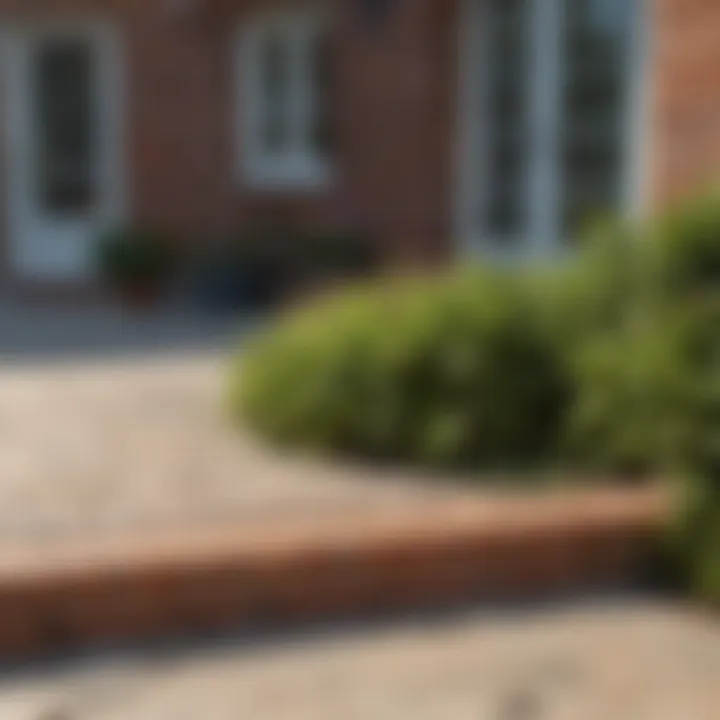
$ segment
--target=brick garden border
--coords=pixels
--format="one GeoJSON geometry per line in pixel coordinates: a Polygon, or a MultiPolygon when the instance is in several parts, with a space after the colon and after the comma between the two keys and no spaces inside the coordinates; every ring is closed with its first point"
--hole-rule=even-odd
{"type": "Polygon", "coordinates": [[[268,521],[254,526],[215,528],[196,533],[162,534],[32,551],[7,550],[0,557],[0,655],[15,658],[44,650],[203,631],[391,609],[403,609],[481,599],[517,598],[540,594],[615,587],[634,580],[655,535],[667,516],[668,500],[658,489],[613,489],[554,494],[533,499],[519,497],[442,505],[434,509],[411,510],[395,517],[336,516],[302,520],[268,521]]]}

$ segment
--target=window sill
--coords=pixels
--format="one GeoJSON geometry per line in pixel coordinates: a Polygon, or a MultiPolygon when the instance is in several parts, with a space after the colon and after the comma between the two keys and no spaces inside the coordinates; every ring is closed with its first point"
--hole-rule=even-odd
{"type": "Polygon", "coordinates": [[[244,187],[267,192],[285,192],[289,191],[306,192],[322,192],[328,190],[335,183],[335,174],[329,164],[321,161],[310,161],[302,163],[255,163],[244,166],[242,172],[242,183],[244,187]]]}

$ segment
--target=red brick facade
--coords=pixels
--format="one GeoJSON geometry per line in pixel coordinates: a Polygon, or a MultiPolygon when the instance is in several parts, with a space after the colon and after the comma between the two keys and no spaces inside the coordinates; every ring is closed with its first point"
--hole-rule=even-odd
{"type": "Polygon", "coordinates": [[[654,196],[656,200],[673,199],[720,181],[720,4],[715,0],[654,0],[654,33],[653,74],[655,81],[655,98],[652,121],[647,130],[655,129],[654,148],[655,161],[651,169],[651,176],[654,180],[654,196]]]}
{"type": "MultiPolygon", "coordinates": [[[[459,0],[398,0],[383,28],[372,30],[358,18],[353,0],[334,0],[329,4],[337,14],[336,116],[338,181],[327,192],[286,194],[252,191],[240,183],[234,171],[233,33],[245,14],[269,3],[265,0],[187,0],[187,13],[172,12],[173,1],[123,0],[0,0],[0,19],[62,17],[74,13],[109,18],[119,29],[124,49],[126,177],[129,211],[134,220],[170,223],[194,239],[235,228],[256,208],[290,207],[302,216],[335,220],[371,228],[394,258],[428,261],[453,252],[458,124],[458,46],[459,0]]],[[[652,202],[682,194],[711,181],[720,163],[720,4],[715,0],[647,0],[652,4],[648,82],[653,81],[647,117],[647,174],[652,202]]]]}

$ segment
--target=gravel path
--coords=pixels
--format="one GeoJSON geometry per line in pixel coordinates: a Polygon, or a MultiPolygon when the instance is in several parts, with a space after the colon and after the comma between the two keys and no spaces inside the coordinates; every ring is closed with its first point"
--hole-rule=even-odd
{"type": "Polygon", "coordinates": [[[34,677],[14,675],[0,682],[0,718],[9,720],[319,720],[717,720],[720,703],[720,624],[679,609],[639,600],[545,610],[474,614],[448,619],[303,639],[281,639],[270,644],[243,645],[240,641],[217,648],[176,651],[167,654],[98,659],[86,664],[56,668],[34,677]]]}
{"type": "Polygon", "coordinates": [[[229,426],[223,410],[224,353],[216,351],[165,355],[28,364],[7,363],[0,368],[0,540],[4,543],[49,542],[88,534],[127,532],[142,528],[212,522],[258,521],[269,514],[359,509],[391,513],[400,506],[457,494],[448,488],[421,486],[409,479],[387,478],[375,482],[361,473],[299,461],[286,461],[261,450],[229,426]]]}

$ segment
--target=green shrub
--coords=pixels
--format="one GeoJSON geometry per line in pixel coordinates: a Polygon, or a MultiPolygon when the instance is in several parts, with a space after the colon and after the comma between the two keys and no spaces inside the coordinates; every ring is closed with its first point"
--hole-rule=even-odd
{"type": "Polygon", "coordinates": [[[679,305],[720,294],[720,195],[710,194],[671,210],[645,226],[638,226],[611,220],[598,223],[591,227],[572,261],[551,273],[555,287],[551,284],[549,296],[556,301],[551,316],[558,322],[564,322],[565,330],[572,342],[608,332],[622,331],[628,324],[633,326],[644,320],[662,319],[669,312],[676,316],[679,305]]]}
{"type": "Polygon", "coordinates": [[[377,250],[368,237],[358,231],[342,230],[307,230],[298,234],[292,243],[294,271],[311,282],[316,280],[343,279],[366,276],[374,272],[380,266],[377,250]]]}
{"type": "Polygon", "coordinates": [[[647,261],[658,294],[672,303],[720,292],[720,194],[710,194],[684,204],[661,217],[652,229],[653,242],[650,246],[647,261]]]}
{"type": "Polygon", "coordinates": [[[580,467],[658,475],[674,480],[679,493],[678,518],[668,538],[661,539],[663,574],[700,597],[720,604],[720,306],[706,298],[700,303],[683,303],[673,311],[666,305],[664,314],[647,316],[635,326],[628,325],[624,330],[595,337],[575,355],[575,403],[569,418],[568,449],[580,467]]]}
{"type": "Polygon", "coordinates": [[[571,360],[574,384],[574,404],[568,418],[565,452],[581,466],[609,470],[626,474],[653,474],[675,466],[685,446],[684,441],[690,420],[689,386],[681,353],[680,330],[665,322],[661,328],[651,320],[624,329],[597,335],[578,348],[571,360]]]}
{"type": "Polygon", "coordinates": [[[116,285],[135,285],[154,284],[166,278],[174,265],[175,255],[170,238],[163,232],[122,226],[107,233],[99,241],[96,251],[96,264],[102,278],[116,285]]]}
{"type": "Polygon", "coordinates": [[[665,472],[672,466],[687,464],[712,434],[708,427],[715,368],[720,368],[720,315],[713,293],[720,290],[720,203],[711,195],[672,211],[647,228],[635,228],[611,222],[595,226],[574,263],[556,273],[555,305],[547,315],[560,329],[556,334],[574,379],[575,403],[568,420],[566,451],[575,462],[622,471],[665,472]]]}
{"type": "Polygon", "coordinates": [[[665,565],[665,572],[676,588],[692,593],[695,597],[714,604],[720,603],[720,487],[717,476],[710,477],[699,475],[684,475],[676,501],[675,521],[671,524],[670,531],[662,544],[662,555],[665,565]]]}
{"type": "Polygon", "coordinates": [[[347,228],[325,228],[312,226],[281,214],[277,217],[257,219],[245,226],[236,239],[233,245],[254,251],[271,264],[275,273],[283,278],[284,283],[288,286],[302,287],[328,281],[352,279],[370,276],[377,270],[380,264],[378,249],[369,236],[358,230],[347,228]]]}
{"type": "Polygon", "coordinates": [[[720,602],[720,198],[708,195],[640,228],[610,222],[596,227],[573,259],[564,265],[521,273],[475,270],[438,278],[368,285],[288,316],[247,350],[233,373],[232,410],[266,437],[281,443],[340,453],[444,467],[480,467],[540,464],[559,458],[581,469],[679,477],[683,500],[670,542],[673,562],[696,593],[720,602]]]}
{"type": "Polygon", "coordinates": [[[681,339],[685,384],[684,432],[679,465],[681,471],[675,475],[680,478],[682,495],[679,510],[680,521],[676,527],[673,539],[682,577],[696,596],[715,603],[720,603],[720,305],[713,297],[704,297],[702,302],[695,302],[684,309],[685,331],[681,339]]]}
{"type": "Polygon", "coordinates": [[[276,441],[335,452],[445,466],[511,465],[548,458],[555,453],[570,392],[564,368],[523,283],[501,275],[472,271],[445,278],[414,280],[366,287],[295,314],[256,342],[246,353],[234,376],[233,408],[257,430],[276,441]]]}
{"type": "Polygon", "coordinates": [[[647,244],[640,229],[619,222],[607,221],[591,227],[582,244],[568,261],[553,268],[531,271],[532,281],[538,288],[538,301],[547,304],[546,315],[559,333],[558,340],[564,344],[569,354],[577,344],[601,334],[618,331],[630,323],[634,323],[641,308],[645,306],[648,283],[645,258],[647,244]]]}
{"type": "Polygon", "coordinates": [[[635,269],[637,292],[630,294],[631,303],[621,322],[607,324],[604,332],[591,331],[570,355],[575,379],[575,403],[568,422],[569,448],[582,465],[657,474],[677,480],[677,518],[668,537],[661,538],[662,575],[699,598],[720,604],[720,291],[720,216],[714,203],[706,200],[676,212],[658,224],[638,253],[640,260],[635,269]]]}
{"type": "Polygon", "coordinates": [[[284,269],[278,260],[276,249],[253,238],[241,235],[228,237],[217,242],[197,248],[190,259],[187,275],[196,298],[208,309],[218,311],[230,311],[239,310],[250,312],[266,310],[275,306],[282,297],[285,283],[284,269]]]}

